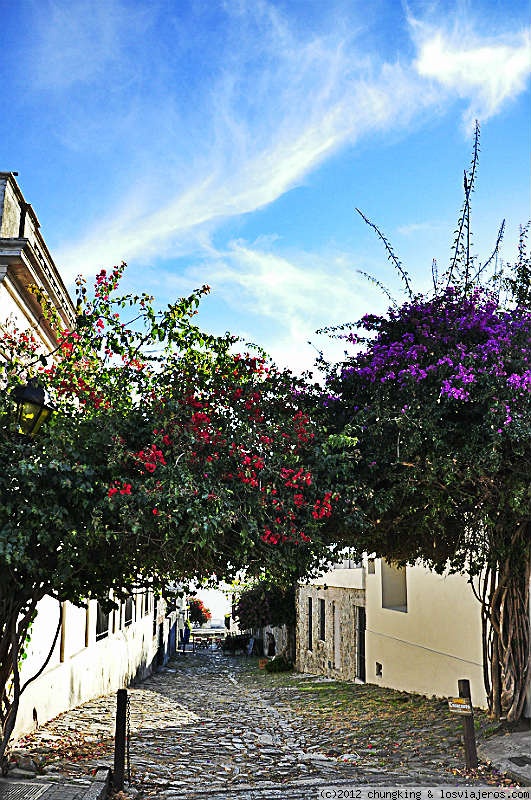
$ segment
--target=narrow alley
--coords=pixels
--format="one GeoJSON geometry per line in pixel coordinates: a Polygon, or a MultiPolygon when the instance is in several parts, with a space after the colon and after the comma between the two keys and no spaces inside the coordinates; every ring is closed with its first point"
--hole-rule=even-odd
{"type": "MultiPolygon", "coordinates": [[[[172,800],[179,798],[249,798],[307,798],[316,795],[318,786],[371,784],[388,785],[430,785],[499,782],[503,779],[483,767],[476,776],[465,776],[457,722],[447,712],[440,701],[425,701],[420,711],[415,697],[374,687],[340,684],[294,673],[271,675],[258,669],[257,658],[229,657],[218,651],[181,654],[138,687],[130,689],[130,784],[126,784],[126,793],[172,800]],[[361,709],[374,708],[375,698],[386,711],[377,720],[364,711],[356,724],[342,716],[340,694],[331,699],[330,690],[345,687],[359,696],[361,709]],[[331,704],[337,708],[337,715],[330,717],[331,704]],[[319,690],[326,690],[320,706],[319,690]]],[[[115,704],[115,694],[98,699],[60,716],[23,740],[21,745],[39,757],[49,777],[82,781],[97,765],[112,764],[115,704]]]]}

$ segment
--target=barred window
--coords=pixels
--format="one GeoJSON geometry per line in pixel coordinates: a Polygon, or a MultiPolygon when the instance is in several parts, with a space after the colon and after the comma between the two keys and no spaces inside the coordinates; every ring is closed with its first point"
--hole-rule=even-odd
{"type": "Polygon", "coordinates": [[[326,601],[323,599],[319,599],[319,637],[321,641],[325,641],[326,633],[326,601]]]}
{"type": "Polygon", "coordinates": [[[97,604],[96,629],[96,642],[108,636],[109,632],[109,622],[110,614],[104,612],[99,602],[97,604]]]}
{"type": "Polygon", "coordinates": [[[124,619],[124,625],[127,626],[131,625],[133,620],[133,601],[132,597],[128,597],[125,602],[124,619]]]}

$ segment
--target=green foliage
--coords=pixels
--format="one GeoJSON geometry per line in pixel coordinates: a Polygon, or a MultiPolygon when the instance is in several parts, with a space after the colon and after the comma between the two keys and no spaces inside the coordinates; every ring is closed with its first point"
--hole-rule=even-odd
{"type": "Polygon", "coordinates": [[[295,622],[295,590],[293,586],[285,588],[273,585],[264,579],[258,583],[244,590],[240,595],[233,613],[239,622],[240,630],[250,630],[267,626],[279,626],[283,625],[292,626],[295,622]]]}
{"type": "Polygon", "coordinates": [[[311,513],[320,491],[314,483],[304,487],[304,501],[295,505],[295,484],[284,475],[309,474],[304,465],[311,455],[310,423],[295,392],[296,378],[266,362],[262,353],[234,355],[235,337],[213,337],[192,324],[206,287],[157,313],[146,295],[122,296],[117,291],[124,267],[97,276],[95,296],[89,299],[83,280],[78,282],[78,320],[76,330],[58,333],[58,348],[52,360],[43,365],[35,338],[7,325],[3,331],[4,360],[0,365],[0,490],[0,561],[6,565],[17,564],[10,577],[21,590],[37,585],[60,598],[80,602],[87,596],[104,597],[111,588],[133,589],[144,583],[163,585],[167,579],[232,575],[244,565],[258,572],[268,565],[280,571],[290,564],[300,572],[319,555],[319,522],[311,513]],[[11,389],[33,375],[47,390],[58,410],[31,445],[13,434],[11,389]]]}
{"type": "MultiPolygon", "coordinates": [[[[229,334],[218,338],[200,329],[194,322],[201,298],[209,292],[207,286],[157,312],[149,295],[120,295],[119,288],[125,265],[98,274],[92,297],[81,278],[77,283],[77,320],[75,330],[57,330],[57,348],[51,356],[42,355],[36,335],[8,323],[2,326],[2,360],[0,366],[0,719],[8,736],[16,709],[5,691],[36,605],[45,594],[82,605],[90,597],[107,604],[110,589],[123,595],[143,587],[162,588],[166,583],[215,576],[230,578],[245,566],[249,574],[302,574],[322,557],[326,545],[319,534],[324,524],[316,511],[326,499],[326,489],[311,479],[315,426],[303,406],[309,402],[301,384],[289,371],[276,369],[259,350],[236,354],[237,339],[229,334]],[[35,377],[58,409],[33,442],[26,441],[14,431],[12,389],[35,377]]],[[[54,326],[58,321],[51,304],[41,295],[43,312],[54,326]]]]}

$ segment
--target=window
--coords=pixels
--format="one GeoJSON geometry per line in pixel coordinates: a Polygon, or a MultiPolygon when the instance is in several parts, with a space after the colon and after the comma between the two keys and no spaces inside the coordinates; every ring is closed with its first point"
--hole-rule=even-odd
{"type": "Polygon", "coordinates": [[[153,634],[153,637],[155,637],[157,633],[158,621],[158,601],[156,597],[154,597],[153,606],[153,626],[152,630],[153,634]]]}
{"type": "Polygon", "coordinates": [[[403,612],[407,612],[407,584],[406,567],[398,567],[382,559],[381,566],[382,598],[382,608],[403,612]]]}
{"type": "Polygon", "coordinates": [[[144,615],[148,615],[149,611],[149,591],[146,590],[144,594],[144,598],[143,613],[144,615]]]}
{"type": "Polygon", "coordinates": [[[334,602],[332,604],[332,624],[333,630],[334,652],[334,668],[339,670],[341,667],[341,622],[339,605],[334,602]]]}
{"type": "Polygon", "coordinates": [[[85,613],[85,647],[88,647],[90,642],[90,621],[91,617],[90,608],[90,603],[87,599],[85,613]]]}
{"type": "Polygon", "coordinates": [[[321,641],[325,641],[326,635],[326,601],[323,599],[319,599],[319,637],[321,641]]]}
{"type": "Polygon", "coordinates": [[[308,600],[308,650],[313,651],[313,604],[311,596],[308,600]]]}
{"type": "Polygon", "coordinates": [[[99,602],[97,604],[96,629],[96,642],[108,636],[109,632],[109,620],[110,614],[104,612],[99,602]]]}
{"type": "Polygon", "coordinates": [[[67,623],[66,619],[67,611],[67,606],[66,602],[61,602],[61,621],[60,644],[60,661],[61,663],[65,661],[65,655],[66,633],[67,623]]]}
{"type": "Polygon", "coordinates": [[[362,564],[363,563],[358,560],[347,558],[332,565],[334,570],[340,570],[338,569],[344,570],[357,569],[361,568],[362,564]]]}
{"type": "Polygon", "coordinates": [[[128,597],[125,602],[124,619],[124,625],[127,626],[131,625],[133,620],[133,601],[132,597],[128,597]]]}

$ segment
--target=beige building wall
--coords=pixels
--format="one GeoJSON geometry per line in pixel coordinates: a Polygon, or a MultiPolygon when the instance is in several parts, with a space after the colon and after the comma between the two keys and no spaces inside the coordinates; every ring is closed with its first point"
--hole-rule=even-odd
{"type": "Polygon", "coordinates": [[[486,707],[486,696],[483,684],[480,607],[464,575],[438,575],[420,565],[398,569],[379,559],[369,559],[366,580],[366,678],[368,682],[407,691],[440,696],[457,696],[457,680],[469,678],[474,706],[486,707]]]}

